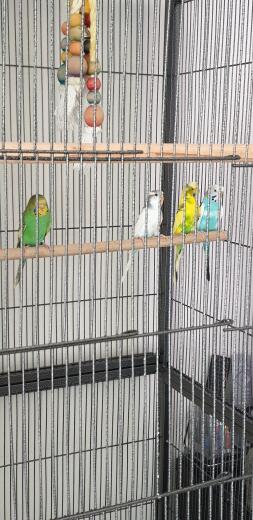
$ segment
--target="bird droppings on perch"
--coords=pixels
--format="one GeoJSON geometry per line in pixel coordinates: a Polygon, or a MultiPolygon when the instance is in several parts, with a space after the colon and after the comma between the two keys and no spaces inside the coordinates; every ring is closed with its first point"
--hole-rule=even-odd
{"type": "Polygon", "coordinates": [[[1,144],[0,157],[0,161],[15,162],[22,160],[29,163],[36,162],[49,162],[53,160],[56,162],[65,162],[68,157],[68,162],[78,162],[82,156],[84,162],[93,162],[96,156],[97,161],[106,162],[110,156],[110,161],[119,161],[123,158],[125,162],[178,162],[182,161],[193,162],[208,162],[212,161],[217,162],[221,161],[239,164],[245,162],[253,161],[253,145],[234,145],[230,144],[222,145],[216,144],[212,145],[204,144],[200,145],[194,144],[189,145],[168,143],[164,144],[140,144],[134,145],[130,143],[122,145],[117,143],[110,144],[108,148],[106,143],[96,144],[95,148],[92,144],[83,144],[80,146],[72,144],[54,143],[37,143],[35,148],[33,143],[25,142],[21,143],[21,147],[17,142],[6,142],[1,144]]]}
{"type": "MultiPolygon", "coordinates": [[[[76,244],[70,244],[66,247],[65,245],[55,245],[51,247],[45,246],[38,246],[38,256],[41,258],[70,256],[87,255],[98,253],[127,251],[131,251],[134,243],[134,249],[139,250],[145,249],[145,244],[148,249],[153,249],[158,247],[163,248],[172,247],[176,245],[202,243],[206,242],[207,238],[207,232],[199,232],[198,234],[190,233],[184,236],[182,235],[176,235],[168,236],[160,235],[160,238],[155,237],[146,239],[146,244],[144,239],[135,238],[133,242],[131,239],[121,241],[97,242],[94,246],[92,243],[76,244]]],[[[17,260],[21,258],[21,248],[10,248],[8,249],[0,249],[0,261],[9,260],[17,260]]],[[[225,230],[218,232],[210,232],[208,235],[209,242],[220,241],[226,241],[228,238],[228,234],[225,230]]],[[[37,247],[27,247],[23,249],[23,258],[30,259],[37,257],[37,247]]]]}

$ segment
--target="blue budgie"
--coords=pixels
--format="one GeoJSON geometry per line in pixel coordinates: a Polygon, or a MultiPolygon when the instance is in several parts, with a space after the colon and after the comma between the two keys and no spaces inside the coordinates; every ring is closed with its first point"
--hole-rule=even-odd
{"type": "MultiPolygon", "coordinates": [[[[223,199],[224,187],[217,185],[213,185],[204,196],[200,209],[200,216],[197,225],[198,232],[199,231],[205,232],[210,231],[216,231],[220,229],[220,224],[223,214],[223,199]]],[[[210,281],[210,275],[209,244],[205,243],[204,246],[204,250],[207,251],[207,267],[206,276],[208,281],[210,281]]]]}

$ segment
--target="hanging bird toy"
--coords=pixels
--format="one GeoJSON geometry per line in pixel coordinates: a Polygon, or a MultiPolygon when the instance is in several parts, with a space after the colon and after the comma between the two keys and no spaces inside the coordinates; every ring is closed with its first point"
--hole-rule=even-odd
{"type": "Polygon", "coordinates": [[[96,55],[96,0],[71,0],[70,5],[70,10],[69,23],[63,22],[61,28],[63,35],[61,43],[61,64],[58,70],[57,75],[59,83],[59,100],[56,111],[56,115],[59,128],[63,130],[65,101],[67,94],[67,121],[68,129],[73,129],[78,125],[79,119],[80,96],[83,96],[84,116],[85,127],[82,137],[83,142],[92,142],[95,134],[96,137],[104,119],[104,113],[102,107],[100,106],[101,98],[100,90],[101,86],[101,82],[98,76],[101,72],[101,68],[96,55]],[[84,3],[84,19],[82,22],[83,10],[84,3]]]}

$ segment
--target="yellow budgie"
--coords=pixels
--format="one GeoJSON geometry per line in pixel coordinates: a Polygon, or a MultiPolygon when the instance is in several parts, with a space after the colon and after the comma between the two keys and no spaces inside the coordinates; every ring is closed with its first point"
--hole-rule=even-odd
{"type": "MultiPolygon", "coordinates": [[[[191,182],[184,187],[181,194],[179,201],[178,209],[176,214],[174,223],[173,228],[173,234],[178,235],[176,234],[189,233],[194,230],[195,222],[199,219],[200,209],[196,199],[196,195],[198,191],[198,186],[195,182],[191,182]]],[[[181,256],[183,251],[183,245],[178,245],[175,249],[174,272],[174,284],[177,281],[179,265],[181,256]]]]}

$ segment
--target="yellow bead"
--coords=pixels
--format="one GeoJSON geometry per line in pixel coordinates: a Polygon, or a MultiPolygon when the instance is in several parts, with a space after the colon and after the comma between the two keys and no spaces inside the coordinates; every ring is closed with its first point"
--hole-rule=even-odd
{"type": "Polygon", "coordinates": [[[96,72],[97,76],[101,71],[101,67],[99,62],[95,63],[90,61],[88,65],[88,75],[94,75],[96,72]]]}
{"type": "MultiPolygon", "coordinates": [[[[61,52],[61,62],[65,63],[67,54],[65,50],[64,52],[61,52]]],[[[69,59],[72,55],[69,51],[68,53],[68,57],[69,59]]]]}
{"type": "Polygon", "coordinates": [[[89,0],[85,0],[85,14],[89,14],[90,12],[90,7],[89,0]]]}
{"type": "Polygon", "coordinates": [[[70,15],[70,27],[74,27],[81,26],[82,22],[82,18],[81,14],[77,13],[70,15]]]}

